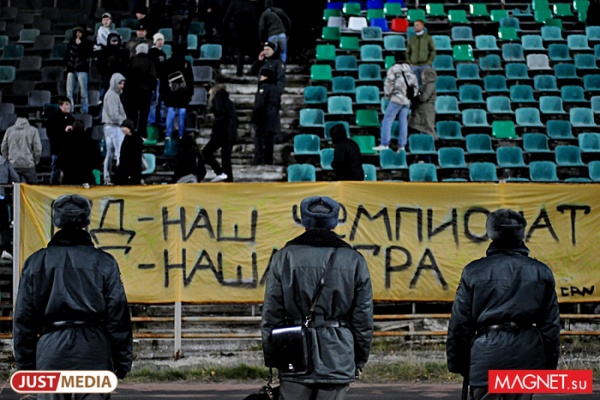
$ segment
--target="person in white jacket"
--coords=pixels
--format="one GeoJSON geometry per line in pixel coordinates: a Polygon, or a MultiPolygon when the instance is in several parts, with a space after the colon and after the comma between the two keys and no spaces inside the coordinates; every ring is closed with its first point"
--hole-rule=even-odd
{"type": "Polygon", "coordinates": [[[379,151],[389,148],[392,124],[397,115],[399,123],[399,134],[398,141],[399,147],[398,151],[403,151],[407,143],[408,129],[408,115],[410,108],[411,101],[407,95],[411,87],[414,95],[418,93],[419,88],[417,78],[412,71],[411,66],[407,63],[400,64],[395,64],[388,70],[384,88],[385,97],[389,100],[383,119],[381,127],[381,141],[379,146],[373,148],[374,150],[379,151]]]}
{"type": "Polygon", "coordinates": [[[125,78],[121,73],[116,73],[111,76],[109,89],[104,97],[102,117],[102,121],[104,125],[104,132],[106,148],[106,156],[104,164],[104,184],[109,185],[111,184],[112,161],[116,157],[117,166],[119,165],[119,161],[121,145],[124,139],[124,135],[121,129],[121,124],[127,117],[122,103],[120,99],[120,95],[123,91],[125,83],[125,78]]]}

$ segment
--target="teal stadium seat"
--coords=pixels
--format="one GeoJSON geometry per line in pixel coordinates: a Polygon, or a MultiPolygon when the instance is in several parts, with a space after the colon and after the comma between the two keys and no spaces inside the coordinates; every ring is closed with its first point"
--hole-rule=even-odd
{"type": "Polygon", "coordinates": [[[503,71],[502,61],[499,55],[493,54],[489,54],[480,58],[479,61],[480,69],[483,71],[503,71]]]}
{"type": "Polygon", "coordinates": [[[314,166],[310,164],[292,164],[287,167],[288,182],[316,182],[316,171],[314,166]]]}
{"type": "Polygon", "coordinates": [[[575,66],[577,71],[592,72],[598,72],[598,67],[596,63],[596,57],[592,54],[575,54],[574,59],[575,66]]]}
{"type": "Polygon", "coordinates": [[[523,35],[521,39],[522,40],[522,44],[524,51],[537,51],[546,52],[546,48],[543,44],[543,40],[541,35],[523,35]]]}
{"type": "Polygon", "coordinates": [[[349,115],[353,114],[352,99],[348,96],[330,96],[328,99],[328,113],[331,114],[349,115]]]}
{"type": "Polygon", "coordinates": [[[487,120],[487,114],[485,110],[479,109],[465,109],[462,114],[462,121],[464,126],[471,127],[489,127],[489,124],[487,120]]]}
{"type": "Polygon", "coordinates": [[[475,40],[473,36],[472,29],[471,27],[467,26],[456,26],[451,28],[451,36],[453,41],[456,42],[466,42],[464,41],[472,42],[475,40]]]}
{"type": "Polygon", "coordinates": [[[542,127],[545,125],[541,122],[539,110],[533,107],[525,107],[523,108],[518,108],[516,111],[516,124],[522,127],[530,128],[533,127],[542,127]]]}
{"type": "Polygon", "coordinates": [[[477,50],[486,51],[495,51],[500,50],[497,44],[497,40],[495,36],[489,35],[479,35],[475,37],[475,45],[477,50]]]}
{"type": "Polygon", "coordinates": [[[456,97],[452,96],[437,96],[435,103],[435,112],[440,115],[447,114],[460,114],[460,111],[458,107],[458,101],[456,97]]]}
{"type": "Polygon", "coordinates": [[[559,62],[572,61],[572,58],[569,53],[569,47],[565,44],[559,44],[555,43],[548,46],[548,55],[550,59],[554,62],[559,62]]]}
{"type": "Polygon", "coordinates": [[[452,76],[438,76],[435,83],[436,89],[437,94],[453,94],[458,93],[456,78],[452,76]]]}
{"type": "Polygon", "coordinates": [[[464,140],[464,137],[462,135],[461,126],[458,121],[440,121],[436,123],[436,132],[440,140],[464,140]]]}
{"type": "Polygon", "coordinates": [[[452,46],[450,37],[446,35],[433,35],[434,44],[436,49],[436,52],[445,51],[452,51],[452,46]]]}
{"type": "Polygon", "coordinates": [[[322,170],[331,170],[333,169],[331,163],[332,165],[335,150],[332,148],[326,148],[321,150],[320,155],[320,165],[322,170]]]}
{"type": "Polygon", "coordinates": [[[522,168],[526,167],[524,160],[523,154],[523,150],[519,147],[513,146],[503,146],[496,149],[497,165],[501,168],[522,168]]]}
{"type": "Polygon", "coordinates": [[[487,109],[489,113],[496,114],[513,114],[514,112],[512,111],[510,99],[506,96],[488,96],[486,100],[487,109]]]}
{"type": "Polygon", "coordinates": [[[343,125],[346,132],[348,139],[350,136],[350,132],[349,123],[346,121],[326,121],[324,125],[324,136],[326,140],[331,141],[332,139],[330,133],[332,127],[338,124],[339,124],[343,125]]]}
{"type": "Polygon", "coordinates": [[[220,44],[203,44],[200,48],[200,60],[215,61],[221,60],[222,56],[222,48],[220,44]]]}
{"type": "Polygon", "coordinates": [[[147,167],[142,171],[142,175],[150,175],[154,173],[156,169],[156,156],[155,154],[147,153],[143,153],[142,155],[146,161],[147,167]]]}
{"type": "Polygon", "coordinates": [[[590,98],[590,103],[592,110],[594,114],[599,114],[600,112],[600,96],[592,96],[591,100],[590,98]]]}
{"type": "Polygon", "coordinates": [[[364,174],[364,180],[367,181],[377,181],[377,176],[376,169],[375,165],[371,164],[367,164],[363,163],[362,166],[364,174]]]}
{"type": "Polygon", "coordinates": [[[0,66],[0,83],[3,84],[11,83],[15,81],[16,75],[16,68],[12,66],[0,66]]]}
{"type": "Polygon", "coordinates": [[[456,75],[459,80],[481,80],[477,64],[459,64],[456,68],[456,75]]]}
{"type": "Polygon", "coordinates": [[[466,149],[469,154],[493,154],[494,152],[492,145],[492,141],[490,136],[486,134],[470,134],[466,136],[466,149]]]}
{"type": "Polygon", "coordinates": [[[590,108],[575,107],[570,109],[570,121],[572,126],[578,128],[597,128],[597,125],[594,120],[594,115],[592,109],[590,108]]]}
{"type": "Polygon", "coordinates": [[[336,71],[357,71],[358,67],[357,64],[357,60],[355,56],[351,55],[340,55],[335,57],[335,67],[336,71]]]}
{"type": "Polygon", "coordinates": [[[392,170],[407,169],[406,152],[404,151],[396,152],[391,149],[384,149],[379,153],[380,159],[380,166],[382,170],[392,170]]]}
{"type": "Polygon", "coordinates": [[[469,164],[469,170],[470,180],[473,182],[497,182],[498,180],[496,168],[496,164],[489,162],[474,162],[469,164]]]}
{"type": "Polygon", "coordinates": [[[540,133],[524,133],[522,139],[523,137],[523,148],[525,152],[530,153],[551,153],[549,146],[548,137],[546,134],[540,133]]]}
{"type": "Polygon", "coordinates": [[[428,163],[418,163],[409,165],[409,180],[412,182],[438,182],[436,167],[434,164],[428,163]]]}
{"type": "Polygon", "coordinates": [[[320,109],[305,108],[300,110],[300,127],[318,127],[320,128],[324,126],[324,111],[320,109]]]}
{"type": "Polygon", "coordinates": [[[312,104],[323,104],[327,102],[327,88],[320,86],[308,86],[304,88],[304,103],[309,105],[312,104]]]}
{"type": "Polygon", "coordinates": [[[567,45],[571,51],[588,51],[593,50],[589,46],[587,36],[579,34],[572,34],[567,37],[567,45]]]}
{"type": "Polygon", "coordinates": [[[426,134],[413,134],[408,136],[408,147],[411,154],[430,155],[436,155],[437,153],[433,136],[426,134]]]}
{"type": "Polygon", "coordinates": [[[590,92],[599,92],[600,90],[600,74],[588,74],[583,77],[583,85],[586,90],[590,92]]]}
{"type": "Polygon", "coordinates": [[[539,100],[539,108],[542,114],[566,114],[565,109],[564,111],[562,100],[560,96],[541,96],[539,100]]]}
{"type": "Polygon", "coordinates": [[[552,75],[535,75],[534,78],[534,88],[541,92],[558,92],[558,89],[556,77],[552,75]]]}
{"type": "Polygon", "coordinates": [[[356,90],[356,104],[380,104],[380,92],[378,86],[359,86],[356,90]]]}
{"type": "Polygon", "coordinates": [[[505,65],[505,74],[507,79],[522,81],[529,80],[531,79],[528,74],[527,65],[522,63],[509,63],[505,65]]]}
{"type": "Polygon", "coordinates": [[[332,92],[336,94],[353,94],[356,92],[355,79],[350,76],[337,76],[332,79],[332,92]]]}
{"type": "Polygon", "coordinates": [[[541,34],[543,41],[548,42],[564,42],[565,40],[562,36],[562,32],[560,28],[553,26],[543,26],[541,29],[541,34]]]}
{"type": "Polygon", "coordinates": [[[484,89],[489,93],[509,93],[509,90],[507,86],[507,82],[505,77],[501,75],[489,75],[484,77],[484,89]]]}
{"type": "Polygon", "coordinates": [[[578,146],[570,145],[559,145],[554,149],[555,153],[555,158],[557,166],[564,167],[579,167],[584,166],[581,156],[581,150],[578,146]]]}
{"type": "Polygon", "coordinates": [[[386,35],[383,40],[384,42],[384,48],[389,51],[405,51],[406,49],[406,43],[404,37],[400,35],[386,35]]]}
{"type": "Polygon", "coordinates": [[[482,88],[478,85],[465,84],[460,86],[459,91],[459,98],[461,103],[466,104],[485,104],[485,101],[483,99],[482,88]]]}
{"type": "Polygon", "coordinates": [[[600,133],[580,133],[578,136],[578,143],[582,153],[600,153],[600,133]]]}
{"type": "Polygon", "coordinates": [[[588,168],[590,179],[594,182],[600,182],[600,161],[593,161],[588,164],[588,168]]]}
{"type": "Polygon", "coordinates": [[[584,90],[581,86],[573,85],[569,85],[561,87],[561,97],[565,103],[588,103],[588,101],[585,97],[584,90]]]}
{"type": "Polygon", "coordinates": [[[525,61],[524,52],[523,48],[521,44],[513,43],[509,43],[502,46],[502,57],[505,62],[521,62],[525,61]]]}
{"type": "Polygon", "coordinates": [[[320,155],[320,140],[319,136],[312,134],[298,134],[294,136],[294,155],[320,155]]]}
{"type": "Polygon", "coordinates": [[[379,27],[371,26],[370,27],[366,27],[362,28],[361,33],[361,40],[366,41],[379,41],[383,40],[382,31],[383,30],[379,27]]]}
{"type": "Polygon", "coordinates": [[[549,120],[546,127],[549,138],[556,140],[568,140],[575,139],[572,132],[571,122],[564,120],[549,120]]]}
{"type": "Polygon", "coordinates": [[[557,176],[556,167],[556,163],[549,161],[533,161],[529,163],[530,173],[530,180],[534,182],[558,182],[559,180],[557,176]]]}
{"type": "Polygon", "coordinates": [[[380,45],[371,44],[367,45],[361,45],[360,50],[361,61],[366,62],[383,62],[382,49],[380,45]]]}
{"type": "Polygon", "coordinates": [[[432,66],[437,72],[444,71],[455,71],[454,62],[452,56],[448,55],[436,55],[436,56],[433,62],[432,66]]]}
{"type": "Polygon", "coordinates": [[[449,169],[466,169],[467,167],[465,160],[465,155],[463,149],[459,147],[446,147],[438,149],[438,163],[440,168],[449,169]]]}
{"type": "Polygon", "coordinates": [[[381,67],[377,64],[361,64],[358,68],[358,79],[361,81],[382,81],[381,72],[381,67]]]}
{"type": "Polygon", "coordinates": [[[554,72],[557,80],[575,80],[579,81],[580,79],[577,74],[575,64],[563,63],[561,64],[556,64],[554,67],[554,72]]]}

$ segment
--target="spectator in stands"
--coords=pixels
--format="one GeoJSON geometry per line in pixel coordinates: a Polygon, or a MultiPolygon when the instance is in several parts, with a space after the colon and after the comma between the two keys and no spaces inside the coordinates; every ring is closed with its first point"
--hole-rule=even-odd
{"type": "Polygon", "coordinates": [[[224,26],[228,28],[225,30],[231,33],[231,40],[237,59],[237,63],[236,76],[243,76],[244,58],[247,54],[250,58],[256,42],[255,37],[252,33],[256,31],[256,27],[255,6],[248,0],[231,0],[224,17],[224,26]]]}
{"type": "Polygon", "coordinates": [[[146,17],[148,13],[148,9],[147,8],[144,0],[134,0],[131,2],[130,17],[130,18],[134,18],[138,20],[139,21],[143,21],[145,17],[146,17]]]}
{"type": "Polygon", "coordinates": [[[220,39],[222,43],[231,39],[227,36],[227,32],[223,30],[222,18],[224,10],[227,8],[225,0],[199,0],[198,5],[198,19],[205,22],[206,38],[209,42],[215,41],[220,39]]]}
{"type": "Polygon", "coordinates": [[[164,126],[164,118],[161,111],[162,111],[163,100],[160,95],[160,88],[161,80],[164,79],[164,65],[167,59],[166,53],[163,51],[164,41],[164,35],[160,33],[157,33],[153,35],[154,45],[149,51],[148,54],[154,65],[157,72],[157,84],[152,94],[150,109],[148,120],[148,124],[152,126],[164,126]]]}
{"type": "Polygon", "coordinates": [[[283,95],[286,82],[285,67],[280,58],[277,49],[277,45],[272,42],[265,42],[263,45],[263,51],[259,52],[258,59],[253,63],[250,74],[261,76],[263,69],[270,69],[274,71],[276,84],[279,90],[279,96],[283,95]]]}
{"type": "Polygon", "coordinates": [[[125,85],[125,78],[121,73],[116,73],[111,77],[110,84],[110,88],[107,92],[104,98],[102,121],[104,124],[104,130],[106,150],[106,155],[104,165],[103,177],[105,185],[112,185],[111,175],[113,159],[116,158],[118,167],[121,147],[124,137],[121,125],[127,117],[122,103],[120,99],[121,94],[125,85]]]}
{"type": "Polygon", "coordinates": [[[98,29],[96,36],[96,46],[97,44],[96,51],[107,46],[109,41],[109,33],[113,32],[111,28],[112,20],[112,15],[106,11],[101,18],[101,25],[98,29]]]}
{"type": "Polygon", "coordinates": [[[417,77],[419,84],[421,84],[421,72],[425,69],[431,67],[436,55],[436,48],[432,36],[425,32],[425,23],[421,20],[414,21],[414,28],[415,34],[408,40],[406,54],[406,60],[411,66],[413,72],[417,77]]]}
{"type": "Polygon", "coordinates": [[[449,370],[464,376],[471,389],[471,400],[502,399],[527,400],[532,399],[532,394],[488,394],[488,370],[556,370],[560,353],[560,316],[553,273],[547,265],[529,256],[530,251],[524,244],[526,221],[522,214],[510,209],[499,209],[488,215],[486,223],[487,235],[492,241],[486,252],[486,256],[470,263],[463,270],[453,305],[448,330],[446,349],[449,370]]]}
{"type": "Polygon", "coordinates": [[[78,22],[83,28],[91,33],[93,32],[92,28],[90,25],[90,17],[92,16],[92,12],[93,6],[95,2],[94,0],[80,0],[80,5],[78,18],[78,22]]]}
{"type": "Polygon", "coordinates": [[[77,120],[73,122],[73,129],[66,133],[64,143],[58,161],[58,168],[63,171],[62,185],[94,185],[96,182],[93,172],[94,169],[100,169],[103,159],[99,147],[91,138],[89,133],[84,129],[84,125],[82,121],[77,120]]]}
{"type": "Polygon", "coordinates": [[[81,105],[81,113],[88,113],[88,74],[90,66],[90,62],[92,55],[92,43],[85,38],[85,30],[81,27],[77,27],[73,29],[73,36],[70,40],[66,49],[64,58],[67,75],[67,81],[66,86],[67,96],[74,107],[74,93],[77,84],[79,86],[81,105]]]}
{"type": "Polygon", "coordinates": [[[280,97],[279,90],[275,83],[275,72],[269,68],[262,68],[257,92],[255,98],[251,121],[254,125],[255,135],[254,165],[259,165],[264,164],[269,165],[273,165],[274,137],[280,133],[280,97]]]}
{"type": "Polygon", "coordinates": [[[46,125],[47,129],[47,134],[50,141],[51,165],[50,184],[55,185],[59,184],[60,176],[60,169],[58,165],[58,159],[61,154],[67,133],[73,130],[73,125],[74,119],[71,113],[71,101],[67,98],[59,98],[58,103],[59,107],[59,111],[49,118],[46,125]]]}
{"type": "Polygon", "coordinates": [[[331,128],[330,133],[335,149],[332,163],[332,167],[336,175],[337,181],[363,181],[365,176],[362,166],[360,149],[357,143],[348,137],[344,125],[340,124],[336,124],[331,128]]]}
{"type": "Polygon", "coordinates": [[[119,185],[140,185],[142,177],[142,158],[143,140],[135,130],[135,123],[131,119],[127,119],[121,123],[121,129],[124,135],[124,139],[120,151],[119,163],[116,176],[116,183],[119,185]]]}
{"type": "Polygon", "coordinates": [[[280,8],[274,7],[274,0],[265,0],[265,9],[260,18],[259,23],[259,36],[261,41],[267,41],[277,44],[281,59],[284,64],[287,60],[287,36],[291,30],[291,21],[285,11],[280,8]]]}
{"type": "Polygon", "coordinates": [[[206,163],[211,166],[216,175],[212,182],[226,181],[233,182],[231,158],[232,148],[237,139],[237,116],[235,106],[229,97],[224,85],[215,85],[209,90],[210,98],[209,103],[214,115],[211,138],[203,149],[202,153],[206,163]],[[214,155],[219,148],[221,149],[221,155],[222,165],[219,164],[214,155]]]}
{"type": "Polygon", "coordinates": [[[201,182],[207,173],[202,156],[194,137],[194,131],[184,132],[184,135],[180,141],[176,158],[176,161],[174,173],[174,179],[176,183],[194,183],[201,182]]]}
{"type": "Polygon", "coordinates": [[[174,129],[175,116],[178,114],[178,125],[179,133],[178,137],[181,138],[185,132],[186,110],[190,102],[193,95],[193,87],[194,83],[192,67],[189,61],[185,59],[185,49],[180,46],[176,46],[173,50],[172,57],[165,62],[164,69],[164,75],[165,79],[161,80],[161,95],[164,99],[165,105],[167,108],[167,126],[165,134],[167,140],[171,140],[174,129]]]}
{"type": "Polygon", "coordinates": [[[148,13],[145,17],[143,22],[147,25],[149,32],[156,33],[163,26],[169,25],[163,22],[168,16],[166,13],[166,0],[150,0],[149,8],[148,13]]]}
{"type": "Polygon", "coordinates": [[[412,102],[414,105],[408,123],[409,127],[421,133],[431,134],[436,139],[436,115],[435,111],[436,91],[435,82],[437,78],[437,74],[434,68],[429,68],[422,71],[422,76],[421,80],[422,84],[418,95],[414,98],[412,102]]]}
{"type": "Polygon", "coordinates": [[[101,51],[98,57],[97,66],[98,71],[102,77],[101,96],[110,88],[110,79],[115,73],[126,74],[129,66],[129,52],[121,47],[121,38],[119,34],[115,32],[109,34],[108,41],[108,45],[103,49],[101,51]]]}
{"type": "MultiPolygon", "coordinates": [[[[11,228],[10,224],[9,213],[10,195],[6,194],[4,187],[0,186],[0,248],[2,251],[0,258],[7,260],[12,260],[11,228]]],[[[13,183],[19,183],[20,179],[12,164],[7,159],[0,155],[0,185],[7,185],[13,183]]]]}
{"type": "Polygon", "coordinates": [[[384,93],[389,102],[385,111],[381,127],[381,142],[379,146],[373,148],[373,150],[381,151],[389,148],[392,124],[397,114],[398,115],[399,127],[399,136],[398,140],[399,146],[398,152],[404,150],[407,142],[408,132],[408,114],[411,102],[407,96],[407,91],[412,90],[415,94],[418,93],[418,86],[417,79],[412,70],[410,65],[406,63],[395,64],[388,70],[384,88],[384,93]]]}
{"type": "Polygon", "coordinates": [[[126,76],[127,85],[124,91],[124,105],[128,118],[134,121],[135,131],[142,135],[146,135],[146,130],[152,94],[157,84],[157,71],[153,63],[148,54],[148,44],[142,43],[136,47],[136,56],[131,59],[129,70],[126,76]]]}
{"type": "Polygon", "coordinates": [[[9,127],[6,131],[1,146],[1,154],[12,164],[22,183],[37,184],[38,180],[35,165],[39,164],[42,150],[42,146],[39,133],[37,128],[30,125],[26,118],[19,117],[13,126],[9,127]]]}
{"type": "MultiPolygon", "coordinates": [[[[112,255],[94,247],[92,239],[86,229],[90,223],[91,205],[87,198],[74,194],[67,194],[55,199],[52,208],[53,224],[61,230],[55,232],[47,246],[31,255],[24,263],[15,306],[14,319],[14,355],[18,370],[37,370],[41,371],[64,370],[103,370],[114,371],[118,379],[123,379],[131,369],[133,357],[133,336],[129,308],[118,264],[112,255]]],[[[89,395],[81,393],[72,398],[110,399],[110,395],[89,395]]],[[[64,395],[38,395],[38,399],[66,399],[72,396],[64,395]]]]}
{"type": "Polygon", "coordinates": [[[130,58],[134,57],[137,53],[136,52],[137,46],[140,44],[146,44],[149,48],[153,45],[153,41],[149,38],[147,36],[148,31],[146,26],[141,22],[136,32],[136,37],[130,39],[130,41],[126,43],[126,48],[129,52],[130,58]]]}
{"type": "Polygon", "coordinates": [[[187,37],[191,20],[196,14],[196,10],[197,4],[196,0],[170,0],[171,10],[172,32],[173,36],[173,46],[181,45],[185,52],[188,46],[187,41],[187,37]]]}

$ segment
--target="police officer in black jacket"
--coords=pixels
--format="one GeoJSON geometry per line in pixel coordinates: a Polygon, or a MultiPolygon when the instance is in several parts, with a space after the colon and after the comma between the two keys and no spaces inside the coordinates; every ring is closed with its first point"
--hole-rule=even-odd
{"type": "Polygon", "coordinates": [[[521,214],[509,209],[499,209],[489,215],[486,224],[487,233],[492,242],[487,250],[485,257],[470,263],[464,268],[454,302],[448,330],[447,347],[448,368],[452,372],[459,373],[468,378],[471,389],[471,395],[474,400],[512,399],[517,400],[532,399],[530,394],[504,396],[488,394],[488,370],[523,369],[527,370],[540,369],[551,370],[557,367],[560,348],[560,336],[559,311],[553,274],[547,265],[529,256],[529,250],[524,243],[526,220],[521,214]]]}
{"type": "MultiPolygon", "coordinates": [[[[119,267],[114,257],[100,249],[95,248],[90,235],[85,229],[90,223],[91,205],[87,199],[79,195],[63,195],[53,203],[53,222],[60,230],[54,234],[47,247],[36,252],[25,261],[17,295],[14,318],[14,353],[18,370],[110,370],[115,372],[118,378],[123,378],[131,369],[133,356],[132,349],[132,329],[127,300],[121,279],[119,267]]],[[[50,395],[52,399],[71,399],[70,395],[50,395]]],[[[77,394],[76,399],[84,398],[85,394],[77,394]]],[[[110,398],[108,393],[101,398],[110,398]]]]}
{"type": "Polygon", "coordinates": [[[275,84],[275,72],[269,68],[262,68],[261,75],[255,99],[251,122],[255,125],[255,143],[254,164],[259,165],[264,164],[269,165],[273,164],[274,137],[280,132],[280,118],[279,111],[280,107],[279,98],[280,100],[279,90],[275,84]]]}

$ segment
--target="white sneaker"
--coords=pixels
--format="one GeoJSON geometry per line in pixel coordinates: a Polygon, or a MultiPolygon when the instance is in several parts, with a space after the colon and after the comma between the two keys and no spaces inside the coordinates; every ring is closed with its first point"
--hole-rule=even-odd
{"type": "Polygon", "coordinates": [[[218,182],[226,180],[228,177],[228,175],[224,173],[220,173],[222,174],[216,176],[216,177],[211,180],[211,182],[218,182]]]}
{"type": "Polygon", "coordinates": [[[380,151],[384,150],[389,149],[389,146],[385,145],[381,145],[371,148],[376,151],[380,151]]]}
{"type": "Polygon", "coordinates": [[[399,147],[397,151],[397,153],[401,153],[401,152],[405,151],[405,147],[399,147]]]}
{"type": "Polygon", "coordinates": [[[4,260],[8,260],[12,261],[13,260],[13,256],[9,253],[7,251],[3,250],[1,255],[0,258],[4,260]]]}

